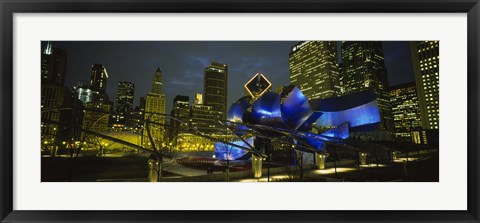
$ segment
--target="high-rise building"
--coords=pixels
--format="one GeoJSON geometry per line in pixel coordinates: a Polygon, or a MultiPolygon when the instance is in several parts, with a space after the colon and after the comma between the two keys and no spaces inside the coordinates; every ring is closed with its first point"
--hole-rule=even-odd
{"type": "Polygon", "coordinates": [[[394,136],[396,140],[408,141],[412,141],[412,132],[417,131],[422,129],[421,117],[415,83],[413,82],[395,86],[390,89],[390,99],[392,107],[392,112],[394,124],[394,136]]]}
{"type": "Polygon", "coordinates": [[[423,129],[439,129],[439,53],[439,41],[418,41],[411,43],[412,55],[416,85],[419,101],[419,105],[422,118],[422,125],[423,129]]]}
{"type": "Polygon", "coordinates": [[[215,113],[214,118],[218,120],[225,120],[226,116],[227,104],[228,68],[227,64],[212,62],[209,66],[204,69],[204,94],[205,98],[204,103],[205,105],[212,106],[212,111],[215,113]]]}
{"type": "Polygon", "coordinates": [[[77,99],[81,101],[84,105],[87,103],[94,101],[94,100],[99,97],[97,96],[99,93],[98,91],[94,91],[89,88],[88,84],[82,81],[80,81],[76,84],[78,85],[73,86],[73,96],[77,99]]]}
{"type": "Polygon", "coordinates": [[[131,110],[132,110],[133,106],[134,92],[135,85],[133,83],[125,81],[121,81],[123,82],[118,82],[117,89],[116,108],[116,112],[119,113],[125,113],[131,110]]]}
{"type": "Polygon", "coordinates": [[[41,131],[43,143],[47,145],[59,145],[59,141],[66,137],[62,133],[66,127],[58,124],[62,122],[62,118],[65,114],[65,110],[57,110],[57,108],[61,108],[66,106],[68,91],[64,84],[67,61],[67,56],[66,51],[56,48],[52,50],[52,44],[48,42],[41,55],[41,111],[41,131]]]}
{"type": "Polygon", "coordinates": [[[162,72],[159,67],[158,67],[154,75],[152,87],[152,93],[162,94],[163,82],[163,77],[162,72]]]}
{"type": "Polygon", "coordinates": [[[139,102],[139,108],[141,111],[145,111],[145,106],[146,102],[145,97],[140,97],[139,102]]]}
{"type": "Polygon", "coordinates": [[[333,41],[307,41],[305,42],[301,42],[292,47],[289,56],[290,78],[290,83],[299,87],[302,92],[309,100],[336,97],[340,96],[339,71],[337,53],[337,43],[333,41]]]}
{"type": "Polygon", "coordinates": [[[171,112],[171,116],[172,118],[170,122],[170,124],[172,127],[170,133],[171,133],[170,138],[174,142],[176,142],[176,138],[178,134],[184,132],[188,132],[186,131],[182,131],[182,129],[186,129],[187,128],[189,124],[190,114],[190,109],[189,96],[178,95],[174,98],[173,103],[173,108],[171,112]]]}
{"type": "Polygon", "coordinates": [[[56,84],[64,87],[66,69],[67,63],[67,54],[65,50],[57,48],[52,49],[52,45],[51,42],[48,42],[47,45],[43,51],[41,58],[41,65],[42,83],[47,83],[56,84]]]}
{"type": "Polygon", "coordinates": [[[92,67],[90,83],[90,89],[95,91],[99,91],[102,94],[106,92],[107,83],[108,75],[106,68],[103,65],[99,64],[93,64],[92,67]]]}
{"type": "Polygon", "coordinates": [[[62,118],[62,110],[55,110],[56,108],[60,108],[64,107],[68,93],[67,89],[63,86],[55,84],[49,83],[42,83],[41,90],[41,109],[45,112],[42,112],[42,122],[41,126],[42,132],[42,136],[51,140],[45,140],[46,141],[52,141],[60,137],[60,129],[64,127],[59,125],[62,118]]]}
{"type": "Polygon", "coordinates": [[[379,126],[379,130],[384,131],[393,131],[393,120],[391,112],[391,107],[388,88],[388,80],[384,61],[382,43],[377,41],[348,41],[342,43],[342,59],[343,67],[342,88],[345,95],[366,90],[372,90],[376,96],[380,114],[381,122],[379,126]]]}
{"type": "MultiPolygon", "coordinates": [[[[104,66],[100,64],[94,64],[92,66],[90,83],[88,88],[84,90],[90,97],[86,97],[87,100],[84,101],[85,105],[85,110],[83,118],[82,128],[88,130],[96,132],[101,132],[107,130],[111,120],[116,119],[116,117],[112,117],[113,109],[113,104],[106,93],[107,84],[108,76],[107,72],[104,66]]],[[[90,135],[89,138],[90,143],[95,143],[95,136],[90,135]]],[[[76,88],[79,90],[83,91],[83,88],[76,88]]],[[[79,97],[81,100],[83,99],[79,97]]]]}
{"type": "Polygon", "coordinates": [[[216,124],[214,121],[214,114],[212,106],[204,105],[203,95],[197,92],[194,102],[191,107],[191,111],[190,122],[191,127],[203,133],[210,133],[214,131],[215,129],[216,124]]]}
{"type": "MultiPolygon", "coordinates": [[[[150,122],[148,130],[149,130],[152,137],[157,148],[160,148],[160,144],[164,142],[165,132],[165,122],[166,98],[162,91],[162,87],[163,83],[162,78],[162,72],[158,67],[154,74],[152,86],[152,91],[147,94],[145,101],[145,111],[144,120],[150,122]]],[[[143,137],[143,143],[147,145],[151,145],[151,141],[148,136],[147,127],[147,122],[144,126],[143,137]]]]}

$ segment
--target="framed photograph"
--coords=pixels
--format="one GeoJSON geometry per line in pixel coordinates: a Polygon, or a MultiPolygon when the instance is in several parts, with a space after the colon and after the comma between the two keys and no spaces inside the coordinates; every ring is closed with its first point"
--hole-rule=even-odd
{"type": "Polygon", "coordinates": [[[322,222],[419,221],[480,222],[479,211],[478,95],[479,11],[478,0],[456,1],[309,1],[305,2],[285,1],[125,1],[0,1],[2,16],[1,65],[2,69],[1,156],[1,222],[114,222],[118,221],[185,222],[322,222]]]}

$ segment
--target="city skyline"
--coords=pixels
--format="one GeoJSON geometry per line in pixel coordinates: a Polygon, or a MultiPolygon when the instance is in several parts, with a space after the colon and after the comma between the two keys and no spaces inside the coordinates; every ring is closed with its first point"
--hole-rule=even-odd
{"type": "Polygon", "coordinates": [[[439,105],[439,41],[382,42],[378,41],[300,41],[293,45],[287,41],[259,42],[230,42],[220,41],[211,46],[206,42],[163,42],[155,47],[149,48],[149,42],[63,42],[83,49],[72,50],[53,42],[47,42],[41,57],[41,121],[42,181],[136,181],[147,182],[180,181],[302,181],[324,182],[326,176],[349,181],[438,181],[439,105]],[[89,81],[83,78],[83,67],[90,67],[89,81]],[[346,174],[339,174],[337,167],[349,169],[346,174]],[[70,159],[71,165],[61,169],[55,168],[68,164],[70,159]],[[138,97],[139,106],[132,101],[138,97]]]}
{"type": "MultiPolygon", "coordinates": [[[[176,95],[185,95],[193,99],[196,93],[203,93],[203,82],[204,70],[212,62],[227,64],[229,69],[227,100],[227,108],[239,97],[245,93],[243,87],[234,83],[246,83],[255,73],[263,73],[272,83],[272,90],[289,83],[289,55],[291,48],[300,41],[169,41],[153,42],[131,41],[127,42],[117,41],[52,41],[53,48],[60,48],[66,50],[68,57],[65,85],[70,89],[80,81],[88,82],[91,75],[91,67],[95,64],[102,64],[108,72],[109,77],[106,92],[112,102],[116,97],[118,82],[127,81],[135,84],[134,101],[134,106],[138,106],[140,97],[144,97],[150,91],[152,76],[158,67],[162,70],[164,86],[164,93],[166,97],[166,111],[170,112],[173,107],[173,100],[176,95]]],[[[409,42],[383,41],[385,62],[390,86],[393,86],[414,81],[409,42]]],[[[42,49],[46,47],[46,42],[42,42],[42,49]]]]}

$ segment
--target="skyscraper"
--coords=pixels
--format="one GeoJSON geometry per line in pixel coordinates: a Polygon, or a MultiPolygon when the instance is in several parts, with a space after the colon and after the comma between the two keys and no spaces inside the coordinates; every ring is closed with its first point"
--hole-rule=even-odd
{"type": "Polygon", "coordinates": [[[82,81],[78,81],[78,83],[74,86],[73,87],[73,92],[72,92],[75,98],[78,99],[84,104],[91,102],[96,98],[98,98],[98,96],[95,96],[99,94],[99,92],[97,91],[92,91],[86,83],[82,81]]]}
{"type": "Polygon", "coordinates": [[[290,83],[299,87],[308,99],[320,99],[340,96],[339,73],[336,42],[332,41],[308,41],[304,42],[301,42],[291,48],[291,51],[289,55],[290,79],[290,83]]]}
{"type": "Polygon", "coordinates": [[[439,41],[418,41],[418,42],[411,42],[412,54],[416,86],[419,100],[419,105],[422,118],[422,125],[423,129],[439,129],[439,53],[439,41]]]}
{"type": "Polygon", "coordinates": [[[152,91],[150,92],[158,94],[162,94],[163,82],[162,77],[163,79],[162,72],[159,67],[158,67],[155,73],[154,74],[153,82],[152,87],[152,91]]]}
{"type": "Polygon", "coordinates": [[[416,91],[416,87],[414,82],[412,82],[392,87],[390,91],[390,99],[392,107],[392,112],[394,124],[394,137],[398,140],[407,141],[411,141],[412,137],[411,133],[414,131],[421,130],[422,125],[418,99],[416,91]]]}
{"type": "Polygon", "coordinates": [[[224,64],[213,62],[209,66],[204,69],[204,87],[205,105],[212,106],[212,111],[215,113],[214,118],[216,119],[225,120],[226,116],[227,103],[228,69],[228,65],[224,64]]]}
{"type": "Polygon", "coordinates": [[[90,89],[96,91],[98,91],[103,94],[106,90],[108,75],[106,68],[103,65],[99,64],[93,64],[92,67],[90,83],[90,89]]]}
{"type": "Polygon", "coordinates": [[[131,110],[133,106],[134,92],[135,85],[133,83],[125,81],[121,81],[123,82],[118,82],[117,87],[116,109],[117,114],[118,113],[125,113],[131,110]]]}
{"type": "Polygon", "coordinates": [[[170,139],[176,141],[175,139],[179,133],[183,132],[187,132],[181,130],[187,128],[189,124],[190,114],[190,109],[189,96],[178,95],[174,98],[173,103],[173,108],[171,112],[172,120],[171,118],[170,125],[173,127],[170,132],[171,132],[170,139]]]}
{"type": "Polygon", "coordinates": [[[145,107],[146,101],[145,97],[140,97],[139,102],[139,107],[140,111],[145,111],[145,107]]]}
{"type": "MultiPolygon", "coordinates": [[[[82,128],[90,131],[99,132],[106,131],[110,122],[111,114],[113,110],[113,104],[106,93],[106,91],[108,76],[106,69],[100,64],[93,64],[92,67],[90,79],[90,83],[89,87],[86,91],[90,91],[92,97],[85,104],[85,110],[83,118],[82,128]]],[[[90,143],[96,143],[96,137],[88,135],[90,143]]]]}
{"type": "MultiPolygon", "coordinates": [[[[145,113],[144,120],[151,122],[148,128],[152,137],[157,148],[160,148],[160,143],[164,142],[165,130],[165,118],[166,100],[165,96],[162,92],[162,87],[163,83],[162,78],[162,73],[159,67],[154,74],[152,85],[152,91],[146,95],[145,104],[145,113]]],[[[147,145],[151,145],[151,142],[148,136],[146,122],[145,124],[143,134],[143,143],[147,145]]]]}
{"type": "Polygon", "coordinates": [[[379,130],[384,131],[393,131],[393,120],[391,112],[391,107],[388,88],[388,80],[384,61],[382,43],[377,41],[348,41],[342,43],[342,55],[343,71],[342,84],[343,94],[345,95],[366,90],[372,90],[377,97],[377,102],[379,107],[381,122],[379,126],[379,130]]]}
{"type": "Polygon", "coordinates": [[[67,61],[67,56],[66,51],[57,48],[53,49],[51,44],[49,41],[46,46],[42,51],[41,58],[41,111],[42,109],[41,117],[42,121],[41,126],[42,141],[47,144],[58,144],[62,137],[62,133],[66,126],[59,125],[65,112],[60,110],[55,110],[55,108],[61,108],[66,106],[68,91],[64,84],[67,61]]]}
{"type": "Polygon", "coordinates": [[[56,84],[64,87],[66,69],[67,63],[67,54],[65,50],[57,48],[52,49],[52,45],[51,42],[48,42],[47,45],[43,51],[41,58],[41,65],[42,83],[56,84]]]}
{"type": "Polygon", "coordinates": [[[212,107],[204,104],[203,95],[197,92],[194,102],[191,107],[191,119],[190,123],[192,127],[193,128],[203,133],[212,133],[215,128],[216,124],[213,119],[214,117],[214,113],[212,107]]]}

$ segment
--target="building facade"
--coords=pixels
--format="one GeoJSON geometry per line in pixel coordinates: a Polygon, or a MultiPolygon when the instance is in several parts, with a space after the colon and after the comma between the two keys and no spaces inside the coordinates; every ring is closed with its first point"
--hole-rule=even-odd
{"type": "Polygon", "coordinates": [[[340,96],[339,71],[337,53],[337,44],[333,41],[308,41],[304,42],[301,42],[291,48],[291,51],[289,55],[290,79],[290,83],[299,87],[300,89],[309,100],[336,97],[340,96]]]}
{"type": "Polygon", "coordinates": [[[52,49],[52,45],[49,41],[46,46],[42,51],[41,56],[41,135],[43,144],[48,145],[58,145],[60,141],[64,140],[65,136],[62,134],[67,126],[58,125],[63,121],[62,119],[65,115],[65,110],[57,110],[57,108],[65,107],[67,102],[67,98],[69,95],[67,88],[64,86],[64,82],[66,73],[67,59],[67,55],[65,50],[56,48],[52,49]]]}
{"type": "Polygon", "coordinates": [[[422,125],[424,129],[439,129],[439,53],[439,41],[418,41],[411,43],[412,60],[414,68],[415,79],[417,91],[419,98],[419,105],[422,118],[422,125]]]}
{"type": "Polygon", "coordinates": [[[194,101],[191,107],[190,123],[191,127],[203,133],[211,133],[215,129],[216,123],[214,123],[214,114],[212,106],[206,105],[204,103],[202,94],[198,93],[197,93],[194,101]]]}
{"type": "Polygon", "coordinates": [[[391,105],[389,97],[388,80],[384,61],[382,43],[377,41],[348,41],[342,43],[342,61],[343,65],[342,70],[342,87],[343,95],[347,95],[358,92],[368,90],[372,90],[376,96],[380,114],[381,120],[378,131],[393,131],[393,120],[391,112],[391,105]]]}
{"type": "Polygon", "coordinates": [[[41,58],[41,69],[42,83],[47,83],[56,84],[64,87],[66,69],[67,63],[67,53],[65,50],[58,48],[53,49],[52,43],[48,42],[42,53],[41,58]]]}
{"type": "Polygon", "coordinates": [[[393,135],[396,140],[407,141],[412,141],[412,132],[417,131],[422,129],[421,117],[418,100],[415,83],[414,82],[410,83],[404,84],[390,88],[390,99],[392,107],[392,112],[394,123],[394,131],[393,135]]]}
{"type": "MultiPolygon", "coordinates": [[[[106,69],[100,64],[94,64],[92,67],[90,83],[89,88],[80,87],[76,88],[79,98],[84,104],[84,111],[82,125],[82,129],[100,133],[107,131],[112,120],[118,118],[113,116],[112,115],[114,109],[113,104],[106,93],[108,75],[106,69]],[[85,97],[82,96],[81,92],[86,92],[85,97]]],[[[87,142],[101,147],[98,143],[98,137],[86,133],[86,138],[87,142]]]]}
{"type": "Polygon", "coordinates": [[[104,94],[106,91],[108,76],[107,70],[106,69],[103,65],[99,64],[96,64],[92,65],[92,66],[90,82],[90,89],[96,91],[101,92],[99,93],[104,94]]]}
{"type": "Polygon", "coordinates": [[[209,66],[204,69],[204,104],[212,107],[212,111],[215,113],[214,118],[218,120],[225,120],[227,107],[228,67],[226,64],[212,62],[209,66]]]}
{"type": "Polygon", "coordinates": [[[179,133],[186,132],[188,132],[183,129],[185,129],[189,126],[190,114],[190,109],[189,96],[178,95],[174,98],[173,103],[173,107],[171,112],[171,116],[172,118],[170,122],[170,124],[172,127],[170,133],[170,140],[174,143],[177,141],[177,137],[179,133]]]}
{"type": "MultiPolygon", "coordinates": [[[[162,93],[163,79],[163,75],[159,67],[154,74],[152,85],[152,90],[146,95],[145,102],[145,111],[144,120],[150,122],[148,128],[155,144],[158,149],[160,146],[164,141],[165,134],[165,130],[166,96],[162,93]]],[[[143,141],[144,145],[151,146],[151,141],[149,138],[147,130],[147,123],[145,123],[143,133],[143,141]]]]}
{"type": "Polygon", "coordinates": [[[79,100],[84,104],[94,101],[98,96],[99,92],[90,89],[88,84],[87,84],[84,82],[80,81],[76,84],[78,85],[73,86],[73,97],[74,97],[79,100]]]}
{"type": "Polygon", "coordinates": [[[117,87],[116,107],[115,108],[117,114],[120,113],[125,113],[131,110],[132,110],[133,106],[134,96],[134,91],[135,87],[134,83],[129,82],[125,81],[121,81],[123,82],[118,82],[117,87]]]}

